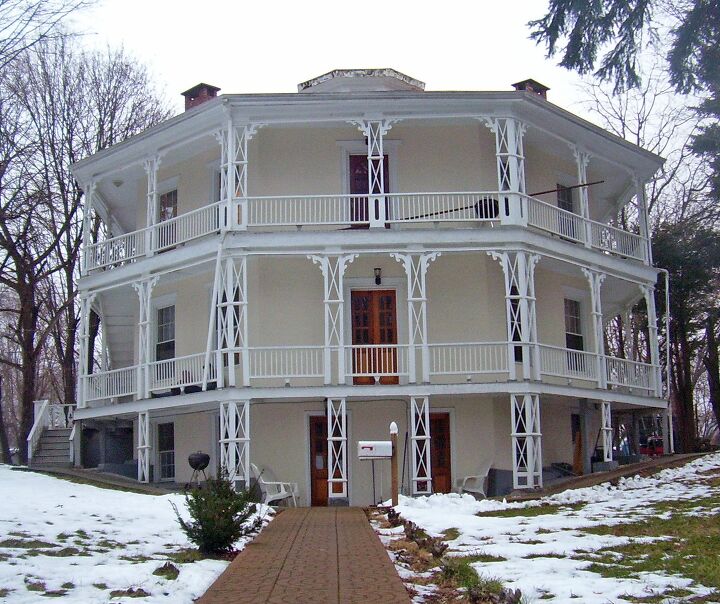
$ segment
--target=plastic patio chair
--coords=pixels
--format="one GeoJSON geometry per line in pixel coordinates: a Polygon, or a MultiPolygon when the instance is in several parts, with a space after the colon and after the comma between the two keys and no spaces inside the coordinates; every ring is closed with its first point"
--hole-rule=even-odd
{"type": "Polygon", "coordinates": [[[267,467],[260,471],[256,465],[251,463],[251,468],[262,494],[262,502],[267,505],[271,505],[275,502],[279,502],[287,499],[291,499],[293,507],[297,507],[298,487],[297,483],[274,480],[266,480],[266,476],[269,478],[275,478],[271,471],[267,467]]]}
{"type": "Polygon", "coordinates": [[[459,493],[467,493],[473,496],[477,499],[487,497],[485,486],[485,482],[489,474],[489,471],[492,464],[492,459],[487,459],[481,466],[477,474],[463,477],[456,481],[456,491],[459,493]]]}

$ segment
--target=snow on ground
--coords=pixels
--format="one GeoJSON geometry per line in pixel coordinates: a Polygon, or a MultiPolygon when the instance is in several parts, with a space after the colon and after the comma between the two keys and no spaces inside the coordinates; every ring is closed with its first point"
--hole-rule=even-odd
{"type": "MultiPolygon", "coordinates": [[[[436,537],[449,528],[457,528],[460,533],[457,539],[450,541],[450,555],[482,554],[505,558],[507,561],[473,564],[481,575],[499,578],[510,588],[519,588],[530,601],[537,599],[558,603],[591,602],[626,602],[622,595],[647,596],[653,591],[661,592],[669,588],[686,588],[699,595],[710,591],[686,578],[646,572],[641,579],[606,578],[583,569],[591,562],[570,557],[628,543],[629,538],[585,533],[581,529],[595,526],[637,522],[646,517],[659,515],[653,506],[659,502],[692,500],[719,494],[720,489],[703,482],[703,472],[720,470],[720,452],[702,457],[679,468],[666,469],[652,476],[621,479],[616,486],[606,483],[592,487],[570,490],[534,501],[510,503],[492,500],[478,501],[468,494],[439,494],[415,499],[402,496],[396,510],[405,518],[414,522],[436,537]],[[535,507],[541,505],[570,506],[541,515],[508,517],[476,516],[477,513],[535,507]]],[[[387,539],[402,528],[378,531],[387,539]]]]}
{"type": "MultiPolygon", "coordinates": [[[[158,496],[123,492],[75,483],[31,472],[14,471],[0,464],[0,601],[12,604],[37,603],[45,591],[67,590],[62,601],[87,604],[109,602],[113,590],[142,589],[151,596],[131,599],[135,602],[155,602],[190,603],[200,596],[225,568],[228,562],[213,560],[202,560],[190,563],[171,562],[181,571],[175,580],[152,574],[168,560],[168,554],[193,547],[181,531],[171,504],[175,503],[184,517],[188,518],[182,494],[158,496]],[[6,547],[19,542],[25,542],[22,547],[6,547]]],[[[269,520],[271,512],[266,506],[259,506],[258,513],[269,520]]],[[[129,598],[116,598],[111,601],[129,601],[129,598]]],[[[245,541],[237,543],[237,549],[244,547],[245,541]]]]}

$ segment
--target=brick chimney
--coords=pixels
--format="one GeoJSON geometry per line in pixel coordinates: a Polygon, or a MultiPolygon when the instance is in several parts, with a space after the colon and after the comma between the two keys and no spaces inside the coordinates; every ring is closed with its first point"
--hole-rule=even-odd
{"type": "Polygon", "coordinates": [[[527,79],[516,83],[512,85],[517,91],[524,91],[533,93],[543,98],[543,99],[547,99],[547,92],[550,88],[532,79],[527,79]]]}
{"type": "Polygon", "coordinates": [[[204,83],[200,83],[182,93],[185,98],[185,111],[186,111],[203,103],[216,97],[220,88],[204,83]]]}

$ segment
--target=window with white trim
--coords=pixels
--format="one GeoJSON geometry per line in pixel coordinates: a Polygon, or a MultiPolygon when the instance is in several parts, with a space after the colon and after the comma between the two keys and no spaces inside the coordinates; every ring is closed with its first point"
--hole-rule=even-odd
{"type": "Polygon", "coordinates": [[[582,331],[581,308],[580,302],[576,300],[566,298],[564,301],[564,311],[566,339],[566,348],[573,350],[584,350],[584,340],[582,331]]]}
{"type": "Polygon", "coordinates": [[[155,359],[158,361],[175,358],[175,305],[165,306],[166,307],[157,308],[156,313],[156,350],[155,359]]]}
{"type": "Polygon", "coordinates": [[[557,193],[557,204],[560,209],[570,212],[575,212],[574,207],[574,201],[573,190],[569,187],[559,184],[558,183],[556,187],[557,193]]]}
{"type": "Polygon", "coordinates": [[[177,217],[177,188],[163,193],[159,195],[159,212],[158,221],[163,222],[171,219],[177,217]]]}
{"type": "Polygon", "coordinates": [[[159,476],[160,480],[173,480],[175,477],[175,462],[174,439],[174,423],[158,423],[158,448],[159,476]]]}

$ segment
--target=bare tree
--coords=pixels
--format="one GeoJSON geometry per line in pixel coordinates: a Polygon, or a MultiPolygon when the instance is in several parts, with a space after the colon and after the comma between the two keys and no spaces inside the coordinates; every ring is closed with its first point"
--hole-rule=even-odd
{"type": "Polygon", "coordinates": [[[168,117],[168,111],[153,89],[146,71],[121,50],[91,53],[78,50],[71,39],[62,38],[38,44],[18,57],[11,65],[0,85],[8,108],[8,121],[18,129],[6,138],[8,147],[17,150],[15,157],[8,155],[9,170],[0,190],[0,282],[16,293],[17,309],[7,308],[17,317],[11,336],[21,353],[18,361],[10,361],[22,374],[20,447],[23,460],[26,454],[24,437],[30,430],[40,364],[52,355],[61,377],[53,383],[63,403],[75,402],[75,349],[78,320],[75,301],[79,246],[82,239],[83,195],[80,186],[72,177],[69,166],[83,157],[126,138],[168,117]]]}
{"type": "Polygon", "coordinates": [[[0,0],[0,72],[4,68],[23,52],[38,43],[66,35],[59,27],[60,23],[70,14],[95,2],[91,0],[0,0]]]}

